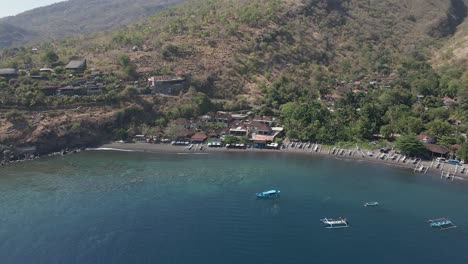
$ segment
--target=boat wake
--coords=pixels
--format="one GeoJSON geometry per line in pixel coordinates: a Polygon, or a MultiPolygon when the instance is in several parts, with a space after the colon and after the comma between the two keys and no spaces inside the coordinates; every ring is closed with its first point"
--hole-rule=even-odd
{"type": "Polygon", "coordinates": [[[208,155],[211,153],[194,153],[181,152],[176,154],[180,155],[208,155]]]}

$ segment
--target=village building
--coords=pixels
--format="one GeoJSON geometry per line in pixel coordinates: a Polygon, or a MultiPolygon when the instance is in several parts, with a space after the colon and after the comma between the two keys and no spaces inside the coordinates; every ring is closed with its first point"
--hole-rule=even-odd
{"type": "Polygon", "coordinates": [[[261,135],[270,135],[272,134],[272,130],[270,126],[267,124],[257,121],[252,121],[250,124],[250,132],[254,134],[261,135]]]}
{"type": "Polygon", "coordinates": [[[86,95],[87,92],[85,88],[79,87],[70,86],[66,86],[58,89],[57,94],[59,96],[75,96],[75,95],[79,96],[86,95]]]}
{"type": "Polygon", "coordinates": [[[457,98],[453,98],[446,96],[445,96],[443,100],[443,103],[445,107],[450,107],[454,105],[456,102],[457,104],[457,98]]]}
{"type": "Polygon", "coordinates": [[[86,86],[86,93],[88,96],[95,95],[99,95],[103,94],[103,91],[101,86],[93,85],[89,85],[91,86],[86,86]]]}
{"type": "Polygon", "coordinates": [[[188,88],[189,83],[186,77],[180,76],[154,76],[148,79],[148,83],[152,90],[152,94],[177,95],[183,90],[188,88]]]}
{"type": "Polygon", "coordinates": [[[418,135],[419,140],[420,140],[425,143],[431,144],[435,144],[437,142],[437,138],[435,137],[426,135],[421,133],[421,134],[418,135]]]}
{"type": "Polygon", "coordinates": [[[49,68],[40,68],[39,71],[41,73],[46,73],[51,74],[55,72],[53,69],[49,68]]]}
{"type": "Polygon", "coordinates": [[[194,144],[202,144],[207,140],[208,136],[207,137],[206,133],[202,132],[197,132],[199,133],[195,133],[191,138],[191,142],[194,144]]]}
{"type": "Polygon", "coordinates": [[[448,157],[450,150],[447,148],[443,146],[437,145],[435,144],[423,143],[428,153],[431,157],[448,157]]]}
{"type": "Polygon", "coordinates": [[[260,117],[255,117],[253,120],[253,122],[259,122],[267,125],[271,127],[275,124],[275,118],[266,116],[258,116],[260,117]]]}
{"type": "Polygon", "coordinates": [[[17,70],[13,68],[3,68],[1,69],[0,70],[0,78],[10,79],[18,77],[19,74],[18,70],[17,70]]]}
{"type": "Polygon", "coordinates": [[[242,137],[247,137],[249,134],[249,129],[246,125],[242,124],[238,124],[234,125],[229,128],[228,135],[242,137]]]}
{"type": "Polygon", "coordinates": [[[47,86],[40,88],[41,92],[46,96],[53,96],[57,94],[59,88],[56,86],[47,86]]]}
{"type": "Polygon", "coordinates": [[[86,59],[84,59],[77,57],[72,57],[69,62],[65,67],[66,70],[71,71],[77,73],[83,73],[87,68],[87,63],[86,59]]]}

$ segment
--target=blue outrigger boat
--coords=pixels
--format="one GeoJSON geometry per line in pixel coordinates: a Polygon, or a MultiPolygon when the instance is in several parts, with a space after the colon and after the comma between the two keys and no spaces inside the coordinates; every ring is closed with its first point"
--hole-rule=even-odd
{"type": "Polygon", "coordinates": [[[275,199],[280,197],[280,191],[278,190],[268,190],[270,191],[259,192],[261,193],[256,193],[256,197],[262,199],[275,199]]]}
{"type": "Polygon", "coordinates": [[[454,225],[449,219],[445,218],[440,218],[438,219],[431,219],[427,221],[429,222],[431,227],[436,228],[440,230],[443,230],[450,229],[458,227],[454,225]]]}

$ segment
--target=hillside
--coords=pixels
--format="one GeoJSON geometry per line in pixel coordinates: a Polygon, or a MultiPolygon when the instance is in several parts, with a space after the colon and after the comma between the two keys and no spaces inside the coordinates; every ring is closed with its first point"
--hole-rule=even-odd
{"type": "Polygon", "coordinates": [[[0,19],[0,49],[14,45],[22,44],[44,40],[59,39],[63,37],[112,29],[122,25],[126,25],[137,20],[147,16],[152,15],[158,11],[181,1],[182,0],[137,0],[133,1],[117,0],[71,0],[44,7],[34,9],[15,16],[0,19]],[[8,26],[8,30],[4,28],[8,26]]]}
{"type": "MultiPolygon", "coordinates": [[[[456,39],[463,39],[466,35],[466,3],[462,0],[239,0],[192,0],[164,10],[137,23],[111,31],[68,38],[62,41],[44,42],[35,53],[28,49],[6,49],[0,56],[0,66],[20,69],[24,73],[15,80],[0,83],[0,100],[5,107],[38,108],[65,108],[86,105],[111,105],[117,109],[130,101],[139,104],[144,96],[145,112],[150,116],[143,121],[131,114],[142,112],[130,110],[129,123],[120,123],[121,129],[114,131],[116,136],[139,133],[149,127],[151,131],[165,131],[172,121],[181,118],[197,119],[201,115],[218,110],[248,110],[257,114],[278,116],[285,127],[289,138],[328,143],[366,141],[381,139],[394,140],[397,135],[427,133],[437,136],[447,146],[465,143],[466,137],[466,125],[468,114],[468,76],[463,69],[446,61],[436,59],[443,49],[456,39]],[[76,93],[71,96],[48,96],[44,90],[70,86],[84,81],[91,81],[102,85],[102,94],[91,96],[76,93]],[[159,93],[147,83],[151,76],[161,79],[170,77],[187,78],[188,85],[176,93],[144,95],[138,93],[159,93]],[[77,76],[68,74],[63,67],[73,55],[87,58],[88,70],[77,76]],[[27,77],[42,67],[55,67],[56,73],[51,76],[27,77]],[[95,77],[94,71],[101,71],[103,76],[95,77]]],[[[467,48],[464,42],[459,47],[467,48]]]]}
{"type": "Polygon", "coordinates": [[[323,71],[339,75],[343,79],[350,80],[371,74],[382,74],[387,76],[397,69],[403,58],[421,53],[427,53],[451,35],[466,16],[466,8],[462,0],[436,0],[336,1],[329,0],[247,1],[221,1],[193,1],[150,18],[141,23],[116,32],[77,40],[76,44],[68,44],[66,48],[75,50],[91,59],[93,65],[99,68],[113,68],[117,53],[127,53],[143,75],[162,70],[170,72],[185,71],[194,73],[202,83],[200,89],[215,97],[223,98],[243,94],[255,97],[260,96],[259,86],[270,84],[286,76],[290,79],[301,80],[301,87],[311,84],[304,77],[323,71]],[[128,52],[134,44],[143,47],[137,52],[128,52]],[[101,52],[104,47],[107,51],[101,52]]]}

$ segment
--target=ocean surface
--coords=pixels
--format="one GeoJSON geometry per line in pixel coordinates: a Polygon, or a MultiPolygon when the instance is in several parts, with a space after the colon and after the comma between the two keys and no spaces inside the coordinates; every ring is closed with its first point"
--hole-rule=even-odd
{"type": "Polygon", "coordinates": [[[52,158],[46,158],[0,168],[0,263],[196,263],[357,263],[361,264],[390,263],[412,264],[447,263],[461,264],[468,263],[468,183],[441,181],[437,176],[415,175],[411,171],[379,165],[290,154],[221,153],[201,155],[156,154],[112,151],[87,151],[79,154],[52,158]],[[447,216],[459,227],[455,229],[440,231],[430,228],[427,219],[447,216]],[[351,226],[343,229],[326,229],[319,220],[325,217],[347,217],[351,226]],[[278,200],[256,200],[254,193],[273,188],[281,189],[282,195],[278,200]],[[375,200],[381,203],[381,207],[365,208],[362,203],[375,200]]]}

